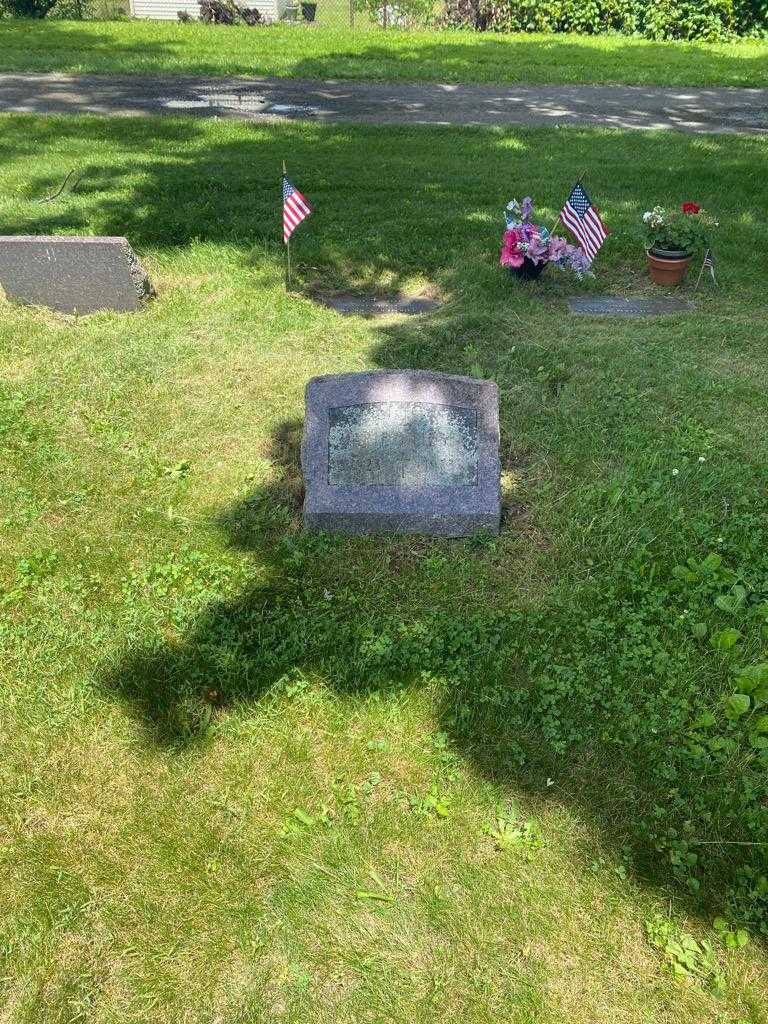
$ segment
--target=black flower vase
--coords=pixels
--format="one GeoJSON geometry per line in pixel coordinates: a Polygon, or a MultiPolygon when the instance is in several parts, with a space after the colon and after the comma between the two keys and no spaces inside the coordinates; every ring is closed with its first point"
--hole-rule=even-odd
{"type": "Polygon", "coordinates": [[[524,257],[523,263],[517,267],[509,267],[510,275],[521,280],[536,280],[547,266],[546,262],[535,263],[527,257],[524,257]]]}

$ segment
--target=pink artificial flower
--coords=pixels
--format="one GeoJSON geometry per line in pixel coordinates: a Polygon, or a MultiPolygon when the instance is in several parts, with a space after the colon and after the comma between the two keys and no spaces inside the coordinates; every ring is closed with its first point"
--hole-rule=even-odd
{"type": "Polygon", "coordinates": [[[504,232],[500,260],[501,265],[507,267],[518,267],[522,265],[524,259],[523,255],[519,250],[518,245],[521,240],[521,235],[519,231],[515,229],[509,229],[504,232]]]}
{"type": "Polygon", "coordinates": [[[502,248],[500,261],[502,266],[509,267],[518,267],[522,265],[524,261],[524,255],[517,249],[512,249],[506,247],[502,248]]]}

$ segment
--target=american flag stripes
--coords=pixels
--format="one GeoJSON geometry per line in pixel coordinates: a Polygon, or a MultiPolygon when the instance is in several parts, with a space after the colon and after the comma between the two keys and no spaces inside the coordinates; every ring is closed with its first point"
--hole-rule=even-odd
{"type": "Polygon", "coordinates": [[[608,232],[590,198],[581,184],[577,183],[573,188],[561,212],[560,216],[563,222],[571,231],[577,239],[590,261],[594,259],[608,234],[608,232]]]}
{"type": "Polygon", "coordinates": [[[709,269],[713,281],[715,281],[715,261],[711,249],[707,249],[705,255],[703,263],[703,269],[709,269]]]}
{"type": "Polygon", "coordinates": [[[303,220],[313,212],[313,208],[306,199],[295,187],[284,173],[282,180],[283,202],[283,233],[284,243],[287,244],[293,232],[303,220]]]}
{"type": "Polygon", "coordinates": [[[698,290],[704,270],[708,268],[714,284],[717,285],[717,281],[715,275],[715,261],[711,249],[707,248],[702,265],[697,280],[696,285],[694,290],[698,290]]]}

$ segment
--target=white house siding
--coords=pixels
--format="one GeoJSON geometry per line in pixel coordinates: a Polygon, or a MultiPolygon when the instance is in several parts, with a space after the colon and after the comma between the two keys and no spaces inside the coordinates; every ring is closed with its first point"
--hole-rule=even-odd
{"type": "MultiPolygon", "coordinates": [[[[159,20],[176,20],[179,11],[186,11],[193,17],[197,17],[199,13],[199,6],[196,0],[131,0],[130,6],[132,17],[159,20]]],[[[274,20],[279,19],[283,14],[288,0],[239,0],[240,6],[255,7],[264,15],[274,20]]]]}

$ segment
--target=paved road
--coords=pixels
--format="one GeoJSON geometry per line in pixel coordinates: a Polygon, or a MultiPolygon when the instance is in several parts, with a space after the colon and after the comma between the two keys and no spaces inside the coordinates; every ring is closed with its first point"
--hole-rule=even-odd
{"type": "Polygon", "coordinates": [[[162,114],[232,117],[241,119],[394,124],[507,125],[563,124],[640,129],[669,129],[692,132],[768,133],[768,90],[728,88],[693,89],[610,86],[518,86],[422,84],[261,78],[225,78],[81,76],[57,74],[0,74],[0,111],[134,116],[162,114]]]}

